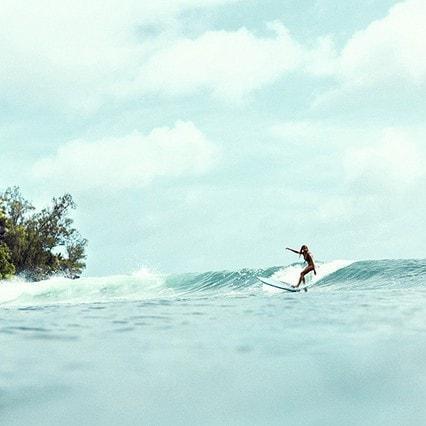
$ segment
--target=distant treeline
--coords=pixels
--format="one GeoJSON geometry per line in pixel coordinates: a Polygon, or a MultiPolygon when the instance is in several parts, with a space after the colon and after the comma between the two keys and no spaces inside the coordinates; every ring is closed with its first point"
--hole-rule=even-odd
{"type": "Polygon", "coordinates": [[[0,194],[0,279],[8,278],[14,275],[19,275],[34,281],[45,279],[50,276],[59,274],[71,278],[77,278],[85,267],[85,251],[87,240],[81,237],[78,231],[72,227],[73,221],[69,216],[71,210],[76,207],[70,194],[66,194],[58,198],[53,198],[52,205],[37,212],[34,206],[22,196],[19,188],[13,187],[0,194]]]}

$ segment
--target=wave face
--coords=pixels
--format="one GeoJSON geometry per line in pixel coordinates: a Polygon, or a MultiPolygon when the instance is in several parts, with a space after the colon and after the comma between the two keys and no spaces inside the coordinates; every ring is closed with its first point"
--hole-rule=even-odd
{"type": "MultiPolygon", "coordinates": [[[[30,283],[19,280],[0,283],[0,304],[4,306],[13,305],[23,305],[27,306],[69,303],[73,304],[155,299],[170,299],[178,297],[215,296],[224,296],[228,294],[255,292],[262,288],[256,276],[272,276],[286,282],[296,283],[303,264],[298,263],[283,267],[273,267],[265,269],[244,269],[237,271],[216,271],[201,273],[171,274],[173,275],[158,274],[145,270],[129,275],[83,278],[73,281],[62,278],[53,278],[37,283],[30,283]]],[[[315,289],[331,291],[389,289],[417,288],[426,286],[426,260],[392,260],[351,262],[343,260],[337,260],[330,262],[318,262],[318,275],[307,278],[316,282],[315,289]]],[[[263,290],[270,290],[268,286],[263,286],[263,290]]]]}
{"type": "Polygon", "coordinates": [[[343,289],[366,289],[370,290],[379,289],[399,289],[410,288],[414,289],[421,288],[426,288],[426,260],[385,260],[375,261],[370,260],[356,262],[346,267],[337,270],[318,282],[321,287],[329,287],[336,290],[343,289]]]}

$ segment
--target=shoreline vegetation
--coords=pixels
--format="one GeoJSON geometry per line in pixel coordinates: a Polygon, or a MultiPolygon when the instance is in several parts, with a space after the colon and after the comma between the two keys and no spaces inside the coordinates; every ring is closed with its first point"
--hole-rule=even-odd
{"type": "Polygon", "coordinates": [[[0,194],[0,279],[8,279],[16,275],[22,276],[31,281],[40,281],[54,275],[60,275],[73,279],[79,278],[86,265],[84,261],[86,257],[85,250],[87,242],[73,226],[73,220],[69,217],[70,212],[77,207],[70,194],[65,194],[57,198],[53,198],[51,205],[39,211],[27,200],[22,196],[19,187],[12,187],[0,194]]]}

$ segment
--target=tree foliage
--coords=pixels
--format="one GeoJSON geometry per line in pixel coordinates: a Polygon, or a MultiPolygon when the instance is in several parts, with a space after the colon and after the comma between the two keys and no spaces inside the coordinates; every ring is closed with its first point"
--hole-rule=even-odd
{"type": "Polygon", "coordinates": [[[18,187],[8,189],[0,195],[0,278],[14,273],[24,275],[28,278],[34,280],[44,279],[55,274],[61,274],[67,277],[74,278],[78,276],[85,267],[85,249],[87,242],[73,226],[73,220],[69,217],[70,211],[76,207],[71,195],[66,194],[58,198],[53,198],[52,205],[37,212],[32,204],[23,198],[18,187]]]}

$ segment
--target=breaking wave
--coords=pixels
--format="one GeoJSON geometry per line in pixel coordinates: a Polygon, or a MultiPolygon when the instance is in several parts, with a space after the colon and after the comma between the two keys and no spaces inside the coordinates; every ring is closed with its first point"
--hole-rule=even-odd
{"type": "MultiPolygon", "coordinates": [[[[88,277],[73,281],[63,278],[54,278],[36,283],[30,283],[19,279],[0,282],[0,302],[1,306],[24,306],[59,304],[68,303],[73,304],[155,299],[169,299],[182,297],[211,296],[221,296],[239,293],[255,292],[263,288],[256,276],[272,276],[287,282],[296,282],[303,264],[297,263],[283,267],[274,267],[263,269],[244,269],[237,271],[214,271],[202,273],[160,274],[144,270],[128,275],[119,275],[104,277],[88,277]]],[[[314,288],[318,290],[341,291],[360,289],[368,290],[386,288],[415,288],[426,285],[426,260],[401,260],[363,261],[353,262],[342,260],[328,262],[318,262],[318,275],[310,278],[316,282],[314,288]]]]}

